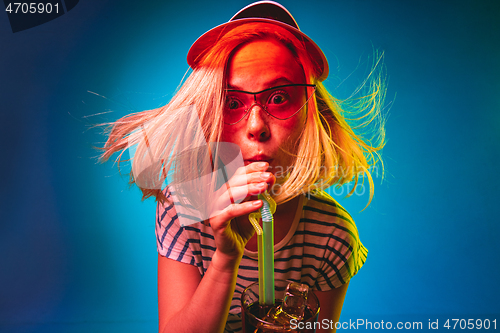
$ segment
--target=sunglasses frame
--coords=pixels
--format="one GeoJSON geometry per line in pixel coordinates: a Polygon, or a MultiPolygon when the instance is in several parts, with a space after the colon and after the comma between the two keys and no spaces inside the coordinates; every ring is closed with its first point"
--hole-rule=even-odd
{"type": "Polygon", "coordinates": [[[282,85],[271,87],[258,92],[252,92],[240,90],[232,89],[225,89],[225,93],[232,92],[244,93],[250,95],[254,95],[254,101],[252,105],[244,111],[242,118],[235,122],[231,123],[224,122],[228,125],[234,125],[238,123],[244,119],[252,108],[256,105],[258,105],[270,116],[276,119],[281,120],[286,120],[291,118],[297,114],[309,101],[310,99],[315,93],[317,87],[313,84],[285,84],[287,85],[282,85]],[[267,107],[258,102],[257,103],[256,95],[262,93],[280,88],[291,87],[295,86],[312,87],[314,89],[310,96],[306,96],[306,101],[298,110],[288,117],[284,118],[279,118],[272,114],[268,112],[267,107]]]}

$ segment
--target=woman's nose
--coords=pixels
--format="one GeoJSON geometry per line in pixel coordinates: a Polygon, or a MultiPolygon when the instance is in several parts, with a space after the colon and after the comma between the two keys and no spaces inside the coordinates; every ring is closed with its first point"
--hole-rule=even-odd
{"type": "Polygon", "coordinates": [[[247,134],[249,139],[261,141],[266,141],[270,136],[270,132],[269,127],[267,121],[267,116],[266,112],[261,105],[256,104],[251,107],[249,113],[247,123],[247,134]]]}

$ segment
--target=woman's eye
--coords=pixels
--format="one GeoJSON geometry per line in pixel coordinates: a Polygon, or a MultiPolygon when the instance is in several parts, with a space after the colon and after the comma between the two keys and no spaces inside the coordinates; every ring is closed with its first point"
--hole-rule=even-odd
{"type": "Polygon", "coordinates": [[[269,102],[269,104],[282,104],[287,101],[287,95],[283,92],[276,92],[270,97],[269,102]]]}
{"type": "Polygon", "coordinates": [[[226,102],[225,104],[227,109],[233,110],[236,109],[240,108],[242,104],[236,99],[229,98],[226,102]]]}

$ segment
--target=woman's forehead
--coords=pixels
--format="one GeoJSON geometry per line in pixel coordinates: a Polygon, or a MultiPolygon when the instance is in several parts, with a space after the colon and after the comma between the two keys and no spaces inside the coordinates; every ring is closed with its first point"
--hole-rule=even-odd
{"type": "Polygon", "coordinates": [[[264,39],[250,42],[240,47],[229,60],[227,85],[235,89],[248,89],[252,91],[256,91],[264,89],[276,84],[301,83],[306,83],[305,80],[304,70],[289,48],[282,43],[275,39],[264,39]]]}

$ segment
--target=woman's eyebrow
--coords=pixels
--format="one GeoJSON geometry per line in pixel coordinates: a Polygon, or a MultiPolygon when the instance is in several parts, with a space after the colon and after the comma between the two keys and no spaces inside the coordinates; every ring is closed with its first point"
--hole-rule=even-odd
{"type": "MultiPolygon", "coordinates": [[[[291,84],[300,83],[302,82],[293,82],[289,79],[285,77],[280,77],[272,80],[266,83],[265,88],[261,89],[263,90],[277,86],[291,84]]],[[[226,89],[239,90],[245,90],[238,86],[234,86],[228,83],[226,89]]]]}
{"type": "Polygon", "coordinates": [[[287,78],[285,77],[279,77],[281,78],[277,78],[269,82],[268,81],[269,88],[272,87],[279,85],[284,85],[289,84],[300,83],[298,82],[293,82],[287,78]]]}

